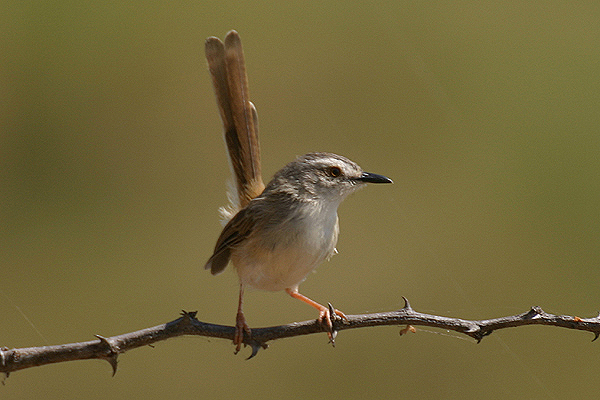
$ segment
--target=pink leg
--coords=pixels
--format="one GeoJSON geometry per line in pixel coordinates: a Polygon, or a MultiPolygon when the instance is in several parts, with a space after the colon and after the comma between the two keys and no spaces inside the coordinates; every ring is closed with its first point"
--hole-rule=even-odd
{"type": "Polygon", "coordinates": [[[235,354],[239,353],[244,337],[245,332],[250,338],[251,334],[251,331],[249,327],[246,323],[245,317],[242,308],[244,287],[240,282],[239,300],[237,313],[236,318],[236,328],[234,336],[233,342],[236,346],[235,354]]]}
{"type": "MultiPolygon", "coordinates": [[[[328,335],[331,341],[332,337],[331,332],[333,328],[333,325],[331,321],[331,317],[330,313],[329,308],[324,306],[305,296],[301,294],[295,289],[290,289],[286,289],[286,292],[292,297],[298,299],[306,303],[315,308],[319,311],[319,322],[325,321],[329,330],[328,335]]],[[[346,315],[342,312],[336,309],[333,311],[339,316],[347,320],[346,315]]]]}

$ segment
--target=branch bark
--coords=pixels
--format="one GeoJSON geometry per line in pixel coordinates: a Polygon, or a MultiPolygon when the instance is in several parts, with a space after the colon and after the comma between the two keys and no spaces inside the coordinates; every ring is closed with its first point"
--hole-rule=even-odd
{"type": "MultiPolygon", "coordinates": [[[[102,359],[108,361],[112,367],[114,376],[117,370],[117,359],[119,355],[133,349],[183,335],[194,335],[227,339],[233,340],[235,328],[231,326],[226,326],[201,322],[196,317],[196,312],[183,312],[181,317],[171,322],[133,332],[111,337],[96,336],[97,340],[60,345],[12,349],[0,348],[0,371],[8,375],[14,371],[53,363],[87,359],[102,359]]],[[[389,312],[358,315],[348,315],[346,319],[336,318],[333,322],[333,338],[342,330],[375,326],[392,325],[426,326],[455,331],[466,335],[479,342],[495,330],[528,325],[547,325],[592,332],[595,340],[600,336],[600,316],[585,319],[576,316],[558,315],[547,313],[537,306],[522,314],[485,320],[469,320],[425,314],[413,310],[408,301],[404,297],[405,305],[401,310],[389,312]]],[[[244,343],[252,348],[251,358],[255,356],[261,348],[268,348],[267,342],[274,340],[315,333],[326,332],[327,327],[314,320],[278,326],[252,329],[252,338],[244,336],[244,343]]],[[[408,330],[403,328],[401,334],[408,330]]]]}

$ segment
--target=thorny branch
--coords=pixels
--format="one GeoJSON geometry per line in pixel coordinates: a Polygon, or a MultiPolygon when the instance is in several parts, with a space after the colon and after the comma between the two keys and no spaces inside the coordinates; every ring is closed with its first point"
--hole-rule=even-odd
{"type": "MultiPolygon", "coordinates": [[[[233,340],[235,327],[205,323],[196,319],[196,312],[183,312],[181,317],[168,323],[112,337],[96,335],[97,340],[59,345],[14,349],[0,348],[0,371],[8,376],[10,372],[37,366],[60,362],[87,359],[104,359],[111,364],[114,376],[117,369],[117,357],[129,350],[148,345],[177,336],[194,335],[227,339],[233,340]]],[[[426,326],[455,331],[471,337],[478,342],[496,330],[527,325],[548,325],[592,332],[595,340],[600,336],[600,315],[593,318],[582,318],[575,316],[555,315],[544,312],[540,307],[533,307],[528,312],[517,315],[485,320],[469,320],[425,314],[413,310],[408,301],[404,297],[405,305],[401,310],[389,312],[358,315],[348,315],[347,319],[335,318],[333,337],[341,330],[375,326],[392,325],[426,326]]],[[[244,343],[252,348],[251,358],[255,356],[260,348],[267,348],[267,342],[278,339],[323,332],[328,329],[315,320],[278,326],[252,329],[252,338],[245,336],[244,343]]],[[[408,331],[404,328],[401,333],[408,331]]]]}

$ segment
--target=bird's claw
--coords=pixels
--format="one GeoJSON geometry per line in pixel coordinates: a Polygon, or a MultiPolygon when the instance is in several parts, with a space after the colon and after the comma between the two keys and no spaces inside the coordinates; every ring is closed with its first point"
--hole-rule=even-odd
{"type": "Polygon", "coordinates": [[[328,307],[324,307],[319,310],[318,322],[326,326],[329,342],[335,345],[335,339],[337,335],[337,331],[334,327],[333,321],[337,318],[348,320],[347,316],[341,311],[333,308],[333,307],[329,302],[328,307]]]}
{"type": "Polygon", "coordinates": [[[244,339],[244,334],[246,334],[250,340],[251,336],[251,330],[246,323],[244,315],[242,313],[238,313],[236,319],[236,324],[233,342],[236,346],[234,354],[237,354],[241,349],[244,339]]]}

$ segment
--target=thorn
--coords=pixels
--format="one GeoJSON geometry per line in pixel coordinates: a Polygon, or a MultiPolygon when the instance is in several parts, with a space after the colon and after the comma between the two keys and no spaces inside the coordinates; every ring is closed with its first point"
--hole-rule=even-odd
{"type": "Polygon", "coordinates": [[[249,360],[258,354],[258,352],[261,348],[266,349],[268,348],[268,344],[259,342],[253,341],[250,345],[252,349],[252,353],[251,354],[246,360],[249,360]]]}
{"type": "Polygon", "coordinates": [[[480,328],[478,329],[471,329],[468,331],[462,332],[466,334],[467,334],[475,339],[477,344],[481,342],[483,338],[492,334],[494,330],[489,330],[485,331],[480,328]],[[473,333],[472,335],[470,334],[473,333]]]}
{"type": "Polygon", "coordinates": [[[525,316],[529,319],[535,319],[540,317],[543,312],[541,308],[538,306],[534,306],[532,307],[531,307],[530,311],[527,312],[525,316]]]}
{"type": "Polygon", "coordinates": [[[403,296],[402,295],[402,299],[404,300],[404,307],[402,309],[406,311],[412,311],[412,308],[407,298],[403,296]]]}
{"type": "Polygon", "coordinates": [[[494,331],[492,330],[488,330],[490,331],[486,331],[482,333],[481,338],[479,341],[485,337],[491,335],[494,331]]]}
{"type": "Polygon", "coordinates": [[[335,310],[331,303],[328,303],[328,308],[330,313],[330,317],[333,319],[335,319],[335,317],[337,314],[336,315],[335,310]]]}
{"type": "Polygon", "coordinates": [[[259,349],[260,351],[260,346],[256,343],[252,343],[254,344],[251,344],[252,351],[251,355],[247,358],[246,359],[246,360],[250,360],[251,359],[258,354],[259,349]]]}
{"type": "Polygon", "coordinates": [[[186,312],[188,311],[182,310],[180,314],[182,316],[187,318],[191,320],[191,319],[195,319],[197,315],[198,311],[186,312]]]}
{"type": "Polygon", "coordinates": [[[113,371],[112,376],[114,377],[117,371],[118,362],[117,357],[118,356],[115,356],[108,359],[107,360],[111,366],[113,371]]]}
{"type": "Polygon", "coordinates": [[[330,342],[334,348],[335,346],[335,340],[337,336],[339,331],[336,327],[339,323],[343,323],[343,320],[348,320],[347,316],[341,311],[335,309],[331,303],[328,303],[328,307],[330,314],[332,323],[331,330],[328,334],[329,340],[329,344],[330,342]]]}
{"type": "Polygon", "coordinates": [[[331,343],[332,347],[335,347],[335,340],[337,336],[338,332],[335,328],[335,325],[337,321],[337,318],[341,318],[335,313],[335,309],[331,303],[328,303],[328,307],[332,324],[331,330],[328,335],[329,339],[329,343],[331,343]]]}
{"type": "Polygon", "coordinates": [[[182,310],[180,314],[181,318],[177,320],[177,324],[181,326],[193,326],[194,322],[195,321],[199,321],[196,319],[197,311],[187,312],[189,311],[182,310]]]}
{"type": "Polygon", "coordinates": [[[106,345],[109,349],[109,350],[114,351],[112,344],[109,342],[107,338],[100,335],[93,335],[96,337],[100,340],[100,342],[106,345]]]}
{"type": "Polygon", "coordinates": [[[592,342],[599,338],[600,336],[600,332],[594,332],[595,337],[594,338],[592,341],[592,342]]]}
{"type": "Polygon", "coordinates": [[[543,309],[539,306],[534,306],[530,309],[538,315],[542,315],[544,313],[543,309]]]}
{"type": "Polygon", "coordinates": [[[332,347],[336,348],[335,347],[335,340],[337,336],[338,332],[337,330],[333,330],[330,334],[329,343],[331,343],[332,347]]]}
{"type": "Polygon", "coordinates": [[[103,357],[111,366],[113,370],[112,376],[115,376],[117,369],[118,359],[117,361],[118,355],[118,349],[113,344],[109,342],[108,338],[104,337],[100,335],[94,335],[99,339],[101,343],[107,347],[108,356],[103,357]]]}

